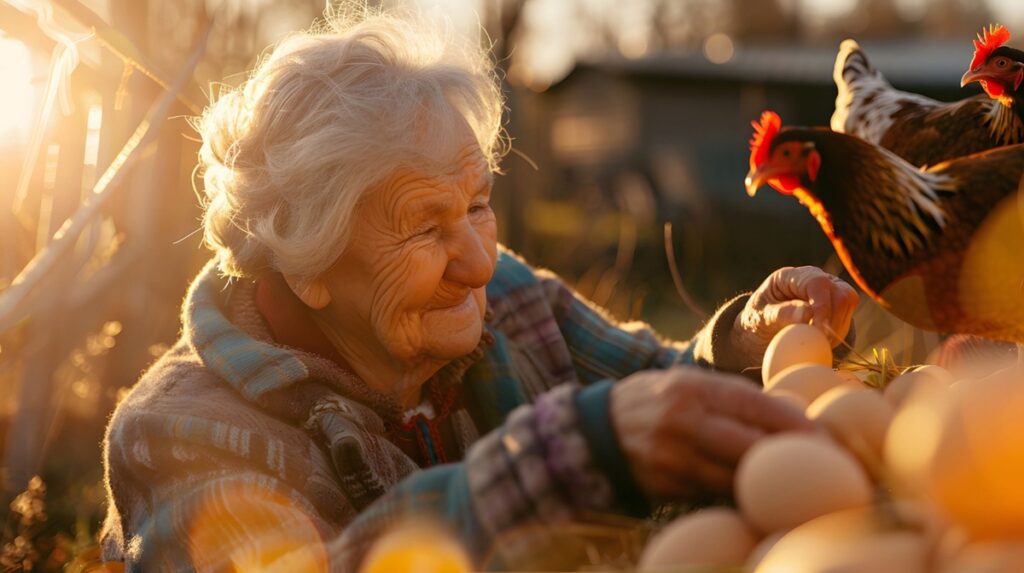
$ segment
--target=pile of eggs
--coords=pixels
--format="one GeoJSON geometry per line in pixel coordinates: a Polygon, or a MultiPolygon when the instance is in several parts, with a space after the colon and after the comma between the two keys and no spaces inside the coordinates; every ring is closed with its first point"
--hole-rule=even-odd
{"type": "Polygon", "coordinates": [[[986,377],[957,380],[945,369],[930,364],[904,372],[881,390],[867,385],[855,371],[833,370],[831,347],[826,337],[810,325],[789,325],[770,344],[761,367],[765,393],[798,406],[822,428],[820,432],[778,433],[759,440],[741,459],[734,480],[735,507],[713,507],[686,514],[661,529],[646,546],[638,568],[642,571],[747,571],[753,573],[871,572],[1007,573],[1024,571],[1024,368],[1019,365],[991,372],[986,377]]]}

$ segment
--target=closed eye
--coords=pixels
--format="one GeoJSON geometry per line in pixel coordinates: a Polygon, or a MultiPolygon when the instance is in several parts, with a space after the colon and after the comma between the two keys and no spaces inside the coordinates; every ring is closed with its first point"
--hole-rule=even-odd
{"type": "Polygon", "coordinates": [[[440,230],[440,226],[435,224],[420,228],[412,236],[412,238],[425,237],[432,235],[436,233],[440,230]]]}

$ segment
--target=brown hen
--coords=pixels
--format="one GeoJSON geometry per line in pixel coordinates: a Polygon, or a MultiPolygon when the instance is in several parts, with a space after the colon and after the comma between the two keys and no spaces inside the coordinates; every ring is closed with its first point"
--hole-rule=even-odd
{"type": "Polygon", "coordinates": [[[1011,38],[1005,27],[993,27],[983,31],[976,42],[973,60],[960,82],[962,86],[972,82],[980,82],[986,93],[949,103],[941,102],[917,94],[896,90],[869,61],[855,40],[847,40],[842,43],[835,65],[834,78],[838,91],[831,127],[835,131],[856,136],[890,150],[915,166],[934,165],[946,160],[976,153],[999,146],[1024,143],[1024,95],[1021,91],[1024,74],[1024,52],[1003,45],[1011,38]]]}
{"type": "Polygon", "coordinates": [[[1024,342],[1024,194],[1018,190],[1024,169],[1024,145],[1008,146],[945,162],[926,169],[915,167],[888,150],[852,136],[821,128],[781,128],[781,119],[772,112],[765,112],[755,128],[746,187],[751,197],[765,182],[784,195],[794,195],[815,216],[853,278],[865,292],[901,319],[919,327],[940,332],[977,334],[992,339],[1024,342]]]}

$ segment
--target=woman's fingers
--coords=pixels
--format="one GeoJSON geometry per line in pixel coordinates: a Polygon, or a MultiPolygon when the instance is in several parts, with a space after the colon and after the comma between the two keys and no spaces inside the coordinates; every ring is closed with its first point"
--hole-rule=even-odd
{"type": "Polygon", "coordinates": [[[695,371],[692,382],[703,386],[696,396],[697,402],[679,406],[680,415],[672,420],[675,426],[670,433],[679,439],[687,442],[700,453],[724,464],[735,464],[751,445],[766,434],[791,430],[808,430],[814,427],[801,410],[789,403],[766,395],[748,381],[721,374],[710,374],[705,376],[695,371]]]}
{"type": "Polygon", "coordinates": [[[811,304],[803,300],[796,299],[768,305],[762,311],[762,325],[761,333],[764,338],[769,339],[775,335],[781,329],[791,324],[810,322],[813,315],[811,304]]]}
{"type": "Polygon", "coordinates": [[[732,489],[736,463],[721,463],[715,459],[704,455],[692,449],[663,448],[652,453],[650,466],[655,475],[651,481],[663,494],[671,496],[673,491],[691,493],[704,492],[729,493],[732,489]]]}
{"type": "Polygon", "coordinates": [[[727,466],[717,463],[714,460],[698,457],[695,462],[694,473],[697,481],[702,488],[714,494],[730,494],[733,488],[735,469],[735,463],[727,466]]]}
{"type": "Polygon", "coordinates": [[[841,339],[845,339],[851,327],[853,316],[860,302],[860,297],[853,287],[837,278],[834,279],[837,283],[838,297],[841,301],[840,307],[842,311],[840,319],[835,327],[836,333],[841,339]]]}
{"type": "Polygon", "coordinates": [[[708,415],[697,425],[691,444],[703,455],[717,462],[731,466],[735,466],[746,451],[759,439],[765,435],[764,431],[759,428],[748,425],[732,418],[716,415],[708,415]]]}
{"type": "Polygon", "coordinates": [[[715,380],[713,385],[708,386],[704,406],[709,414],[729,418],[765,433],[772,433],[782,431],[811,429],[813,425],[799,408],[786,401],[780,400],[766,394],[745,379],[722,376],[720,380],[715,380]]]}
{"type": "Polygon", "coordinates": [[[854,289],[844,281],[815,267],[807,266],[796,268],[788,268],[780,271],[779,289],[774,292],[779,302],[790,300],[803,300],[809,304],[812,317],[809,322],[820,329],[832,339],[833,344],[837,344],[845,338],[852,320],[853,313],[859,301],[859,297],[854,289]]]}
{"type": "Polygon", "coordinates": [[[853,314],[859,301],[859,297],[854,289],[836,277],[822,273],[827,281],[820,281],[823,288],[827,288],[831,315],[828,319],[828,328],[827,333],[832,340],[833,346],[844,340],[849,330],[853,314]]]}
{"type": "Polygon", "coordinates": [[[640,487],[653,497],[683,495],[697,485],[706,490],[729,492],[735,466],[752,445],[766,434],[790,430],[809,430],[815,428],[798,407],[764,394],[748,381],[738,376],[691,367],[680,367],[664,371],[646,371],[637,373],[618,383],[612,391],[611,418],[623,450],[640,487]]]}

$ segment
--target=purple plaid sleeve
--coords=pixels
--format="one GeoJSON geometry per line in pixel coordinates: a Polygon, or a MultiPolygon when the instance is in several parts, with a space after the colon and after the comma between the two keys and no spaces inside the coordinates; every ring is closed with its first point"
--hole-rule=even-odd
{"type": "Polygon", "coordinates": [[[573,397],[580,386],[566,383],[539,397],[535,404],[522,406],[513,411],[504,426],[482,438],[468,452],[466,463],[470,493],[476,515],[481,525],[494,540],[502,536],[505,540],[494,544],[507,560],[518,551],[517,546],[529,547],[536,542],[535,534],[558,522],[564,522],[584,512],[610,510],[614,501],[612,484],[595,463],[579,428],[573,397]],[[515,534],[529,530],[531,535],[515,534]]]}

